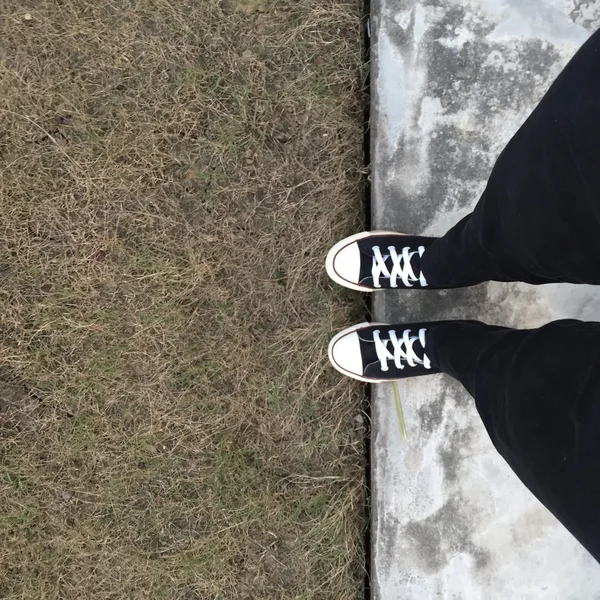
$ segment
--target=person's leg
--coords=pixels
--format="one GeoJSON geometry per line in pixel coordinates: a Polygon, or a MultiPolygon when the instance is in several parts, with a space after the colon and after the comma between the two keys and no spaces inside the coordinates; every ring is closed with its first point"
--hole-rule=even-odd
{"type": "Polygon", "coordinates": [[[600,562],[600,323],[585,323],[577,321],[559,321],[536,330],[514,330],[470,322],[449,322],[431,325],[427,332],[426,352],[433,366],[459,380],[474,398],[478,411],[495,447],[523,482],[587,549],[600,562]]]}
{"type": "Polygon", "coordinates": [[[477,284],[488,280],[521,281],[534,284],[561,282],[600,284],[600,111],[600,32],[596,32],[578,52],[555,81],[540,103],[503,151],[496,163],[486,189],[474,211],[428,248],[421,260],[421,268],[431,287],[453,287],[477,284]]]}
{"type": "Polygon", "coordinates": [[[329,357],[333,366],[346,375],[365,382],[382,382],[443,372],[457,379],[475,399],[477,409],[495,447],[523,482],[587,549],[600,563],[600,323],[585,323],[577,321],[559,321],[535,330],[518,330],[491,326],[471,321],[451,321],[392,325],[362,323],[341,332],[330,341],[329,357]]]}

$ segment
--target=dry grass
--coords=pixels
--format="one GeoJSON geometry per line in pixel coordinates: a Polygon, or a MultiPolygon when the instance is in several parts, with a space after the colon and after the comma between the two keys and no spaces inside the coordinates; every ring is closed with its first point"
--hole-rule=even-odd
{"type": "Polygon", "coordinates": [[[0,0],[0,300],[0,598],[7,599],[347,599],[360,597],[362,574],[363,435],[357,424],[362,390],[341,379],[326,365],[326,343],[330,332],[361,316],[357,296],[331,287],[322,269],[328,245],[360,227],[361,173],[359,0],[323,0],[35,0],[0,0]]]}

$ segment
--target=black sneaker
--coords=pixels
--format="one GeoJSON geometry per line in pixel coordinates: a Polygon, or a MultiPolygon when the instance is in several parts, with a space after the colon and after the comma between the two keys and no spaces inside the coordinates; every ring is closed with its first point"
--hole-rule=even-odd
{"type": "Polygon", "coordinates": [[[374,383],[398,380],[405,378],[438,373],[439,369],[433,367],[425,352],[427,330],[434,324],[429,323],[398,325],[364,323],[342,331],[333,338],[329,345],[329,357],[332,364],[338,371],[352,378],[365,382],[374,383]]]}
{"type": "Polygon", "coordinates": [[[326,267],[329,276],[340,285],[359,291],[372,291],[382,289],[432,289],[420,267],[420,260],[429,245],[438,239],[433,237],[414,236],[382,231],[377,232],[363,232],[349,237],[336,244],[327,254],[326,267]]]}

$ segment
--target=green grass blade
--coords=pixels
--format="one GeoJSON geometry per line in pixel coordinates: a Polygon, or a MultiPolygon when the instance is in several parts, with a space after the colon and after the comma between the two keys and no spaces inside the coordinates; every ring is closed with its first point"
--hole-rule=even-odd
{"type": "Polygon", "coordinates": [[[405,423],[401,401],[398,386],[396,381],[393,381],[392,384],[393,386],[396,405],[399,421],[403,439],[405,442],[408,439],[406,429],[405,423]]]}

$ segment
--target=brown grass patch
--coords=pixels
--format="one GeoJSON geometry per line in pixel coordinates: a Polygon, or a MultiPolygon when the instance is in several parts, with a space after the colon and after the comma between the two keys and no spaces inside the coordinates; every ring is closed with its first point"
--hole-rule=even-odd
{"type": "Polygon", "coordinates": [[[4,599],[307,599],[360,597],[362,573],[363,438],[356,425],[362,390],[338,377],[326,363],[326,343],[331,332],[360,316],[359,298],[331,286],[322,267],[328,246],[361,226],[360,3],[329,0],[48,0],[25,3],[8,0],[0,4],[0,300],[0,596],[4,599]]]}

